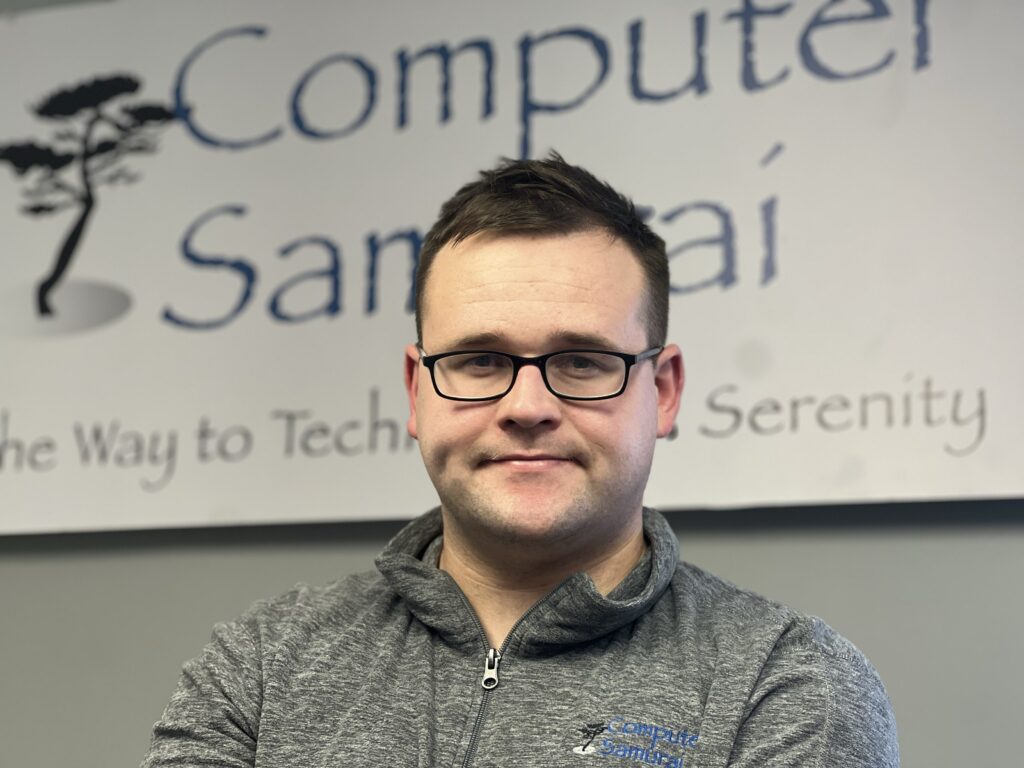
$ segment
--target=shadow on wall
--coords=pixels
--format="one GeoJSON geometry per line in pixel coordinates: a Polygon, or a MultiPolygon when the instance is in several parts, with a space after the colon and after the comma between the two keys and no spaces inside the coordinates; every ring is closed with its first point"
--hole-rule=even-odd
{"type": "Polygon", "coordinates": [[[114,2],[116,0],[0,0],[0,17],[15,15],[56,6],[69,5],[79,5],[114,2]]]}

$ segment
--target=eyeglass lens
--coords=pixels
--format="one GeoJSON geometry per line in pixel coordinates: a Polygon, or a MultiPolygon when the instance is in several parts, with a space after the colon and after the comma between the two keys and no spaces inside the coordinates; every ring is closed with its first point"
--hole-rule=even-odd
{"type": "MultiPolygon", "coordinates": [[[[555,393],[571,397],[603,397],[617,393],[622,387],[626,374],[626,362],[615,355],[598,352],[566,352],[549,357],[545,364],[545,373],[549,386],[555,393]]],[[[436,362],[434,373],[435,383],[442,393],[451,397],[486,398],[501,395],[509,389],[513,379],[514,365],[510,358],[499,353],[471,353],[444,357],[436,362]]]]}

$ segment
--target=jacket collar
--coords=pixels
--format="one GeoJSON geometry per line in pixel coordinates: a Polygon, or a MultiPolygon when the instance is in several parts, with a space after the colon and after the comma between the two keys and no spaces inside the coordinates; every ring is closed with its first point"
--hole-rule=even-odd
{"type": "MultiPolygon", "coordinates": [[[[527,655],[552,653],[560,648],[594,640],[636,620],[655,604],[673,577],[678,560],[678,539],[662,515],[646,508],[643,513],[643,525],[649,551],[614,590],[605,596],[598,592],[589,576],[583,573],[574,574],[533,607],[513,631],[507,642],[508,650],[527,655]]],[[[376,565],[391,587],[403,600],[416,618],[452,643],[484,643],[481,628],[465,597],[450,575],[436,567],[442,540],[441,514],[439,507],[411,522],[394,537],[376,561],[376,565]]]]}

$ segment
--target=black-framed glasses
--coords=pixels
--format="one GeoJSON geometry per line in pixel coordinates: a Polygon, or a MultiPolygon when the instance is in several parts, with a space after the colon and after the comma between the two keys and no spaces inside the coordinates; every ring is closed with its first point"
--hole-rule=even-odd
{"type": "Polygon", "coordinates": [[[548,391],[561,398],[571,400],[601,400],[617,397],[625,391],[631,369],[635,364],[654,357],[664,349],[659,345],[637,354],[583,349],[569,349],[532,357],[525,357],[487,350],[462,350],[426,356],[421,348],[421,362],[428,368],[435,391],[442,398],[461,401],[482,401],[499,399],[510,392],[522,367],[530,365],[538,367],[548,391]]]}

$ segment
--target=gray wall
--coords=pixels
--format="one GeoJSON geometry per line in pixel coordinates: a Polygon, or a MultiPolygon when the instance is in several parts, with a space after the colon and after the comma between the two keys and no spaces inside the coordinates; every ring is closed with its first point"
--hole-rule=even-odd
{"type": "MultiPolygon", "coordinates": [[[[1016,728],[1021,711],[1018,694],[1024,685],[1022,586],[1024,582],[1024,501],[1011,501],[672,514],[685,558],[742,585],[823,617],[865,651],[881,672],[896,708],[904,766],[946,767],[1019,765],[1016,728]]],[[[0,538],[0,766],[100,768],[137,765],[148,743],[150,729],[174,687],[181,663],[201,649],[214,622],[234,617],[256,599],[284,591],[298,581],[320,583],[368,566],[398,525],[379,523],[0,538]]]]}

